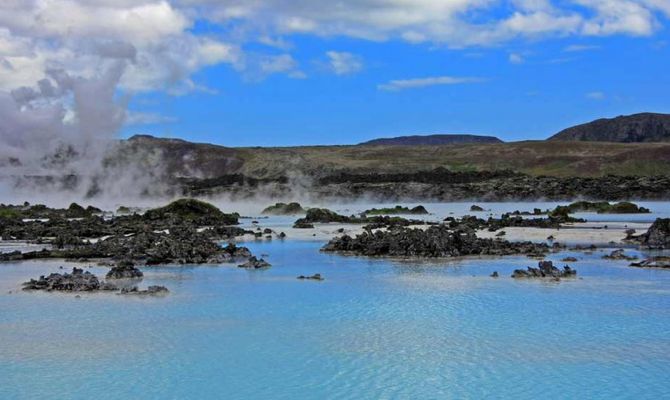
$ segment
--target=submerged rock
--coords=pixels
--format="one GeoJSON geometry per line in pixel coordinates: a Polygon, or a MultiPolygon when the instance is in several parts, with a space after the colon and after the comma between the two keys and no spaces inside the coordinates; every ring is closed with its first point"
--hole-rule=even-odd
{"type": "Polygon", "coordinates": [[[267,268],[271,267],[271,264],[267,262],[262,258],[258,260],[255,256],[251,256],[247,262],[243,264],[238,265],[239,268],[256,269],[267,268]]]}
{"type": "Polygon", "coordinates": [[[551,261],[540,261],[537,268],[529,267],[525,270],[519,269],[514,270],[511,276],[513,278],[550,278],[557,279],[576,276],[577,271],[566,265],[564,266],[562,270],[554,266],[551,261]]]}
{"type": "Polygon", "coordinates": [[[140,289],[136,286],[129,288],[123,288],[118,294],[127,295],[165,295],[169,293],[169,290],[165,286],[153,285],[146,288],[148,289],[140,289]]]}
{"type": "Polygon", "coordinates": [[[324,279],[319,272],[315,274],[310,276],[306,276],[302,275],[298,276],[297,279],[302,280],[312,280],[323,281],[324,279]]]}
{"type": "Polygon", "coordinates": [[[637,259],[637,256],[630,256],[626,254],[625,253],[624,249],[619,249],[612,251],[609,255],[605,255],[601,258],[605,259],[614,260],[628,260],[628,261],[637,259]]]}
{"type": "Polygon", "coordinates": [[[657,257],[653,257],[643,260],[639,262],[635,262],[630,264],[631,267],[646,268],[651,268],[670,269],[670,256],[659,256],[657,257]]]}

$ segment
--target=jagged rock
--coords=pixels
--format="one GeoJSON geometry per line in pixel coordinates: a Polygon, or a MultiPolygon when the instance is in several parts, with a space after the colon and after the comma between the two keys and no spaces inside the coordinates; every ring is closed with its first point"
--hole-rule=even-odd
{"type": "Polygon", "coordinates": [[[271,264],[267,262],[262,258],[258,259],[254,256],[253,256],[249,258],[249,259],[246,263],[238,265],[239,268],[256,269],[267,268],[271,266],[271,264]]]}
{"type": "Polygon", "coordinates": [[[638,237],[640,244],[646,247],[653,248],[670,248],[670,218],[658,218],[646,232],[638,237]]]}
{"type": "Polygon", "coordinates": [[[142,279],[143,275],[142,271],[135,267],[133,263],[128,261],[124,261],[126,262],[121,262],[116,266],[111,269],[106,275],[106,279],[142,279]]]}
{"type": "Polygon", "coordinates": [[[302,275],[298,276],[297,279],[302,280],[313,280],[322,281],[325,279],[318,273],[315,274],[310,276],[306,276],[302,275]]]}
{"type": "Polygon", "coordinates": [[[511,276],[513,278],[550,278],[557,279],[576,276],[577,271],[566,265],[562,270],[554,266],[551,261],[540,261],[538,264],[538,268],[529,267],[525,270],[519,269],[514,270],[511,276]]]}

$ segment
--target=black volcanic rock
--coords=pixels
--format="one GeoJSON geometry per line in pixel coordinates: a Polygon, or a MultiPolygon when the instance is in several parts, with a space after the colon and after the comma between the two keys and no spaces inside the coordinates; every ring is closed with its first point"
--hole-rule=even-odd
{"type": "Polygon", "coordinates": [[[638,239],[641,245],[651,248],[670,248],[670,218],[657,218],[647,232],[639,236],[638,239]]]}
{"type": "Polygon", "coordinates": [[[102,290],[116,290],[114,286],[108,285],[100,282],[98,278],[93,274],[80,268],[73,268],[72,272],[63,274],[53,273],[48,276],[42,276],[37,280],[33,279],[23,284],[23,290],[65,291],[70,292],[86,292],[102,290]]]}
{"type": "Polygon", "coordinates": [[[132,262],[120,262],[118,266],[113,267],[106,275],[106,279],[140,279],[143,277],[143,273],[137,268],[136,268],[132,262]]]}
{"type": "Polygon", "coordinates": [[[539,255],[549,251],[549,247],[545,244],[537,244],[529,242],[509,242],[501,240],[486,239],[477,237],[474,230],[464,227],[453,229],[445,225],[435,225],[425,230],[400,227],[386,231],[366,232],[353,237],[346,235],[332,239],[321,250],[327,252],[342,252],[368,256],[428,257],[454,257],[470,255],[509,255],[516,254],[539,255]]]}
{"type": "Polygon", "coordinates": [[[400,145],[404,146],[421,145],[437,145],[456,144],[479,143],[501,143],[504,141],[492,136],[485,136],[465,134],[437,134],[433,135],[424,135],[404,136],[389,138],[383,138],[375,139],[365,142],[359,144],[362,145],[400,145]]]}
{"type": "Polygon", "coordinates": [[[267,268],[271,267],[271,264],[266,261],[262,258],[258,259],[254,256],[251,256],[247,262],[242,264],[238,265],[239,268],[254,269],[260,269],[267,268]]]}
{"type": "Polygon", "coordinates": [[[626,116],[619,116],[615,118],[607,119],[600,119],[566,129],[549,138],[549,140],[572,141],[592,141],[623,142],[627,143],[634,142],[665,142],[670,141],[670,114],[643,113],[626,116]]]}

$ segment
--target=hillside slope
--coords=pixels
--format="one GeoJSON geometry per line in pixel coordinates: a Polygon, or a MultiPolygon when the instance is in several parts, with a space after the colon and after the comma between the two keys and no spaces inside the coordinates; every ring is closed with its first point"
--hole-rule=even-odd
{"type": "Polygon", "coordinates": [[[598,141],[631,143],[650,142],[666,142],[670,141],[670,114],[643,113],[626,116],[621,116],[609,119],[600,119],[587,123],[568,128],[549,138],[550,141],[598,141]]]}
{"type": "Polygon", "coordinates": [[[321,177],[343,172],[362,173],[409,173],[432,170],[441,167],[456,171],[490,171],[507,170],[533,175],[592,177],[611,174],[637,176],[670,175],[670,143],[604,143],[600,142],[534,141],[506,143],[417,146],[329,146],[232,148],[208,144],[201,144],[172,139],[162,139],[142,136],[122,142],[122,153],[150,154],[168,175],[182,177],[216,178],[221,176],[237,174],[256,179],[273,179],[290,176],[321,177]]]}

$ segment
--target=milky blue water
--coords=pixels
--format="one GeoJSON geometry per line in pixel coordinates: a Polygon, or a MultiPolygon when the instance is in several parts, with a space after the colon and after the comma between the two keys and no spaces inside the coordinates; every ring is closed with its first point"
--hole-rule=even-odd
{"type": "MultiPolygon", "coordinates": [[[[107,294],[72,295],[17,292],[18,283],[44,273],[57,271],[62,262],[30,262],[0,265],[0,399],[461,399],[468,398],[657,399],[670,397],[670,271],[630,268],[626,262],[600,260],[604,252],[553,254],[552,260],[575,254],[580,278],[558,282],[516,281],[508,277],[512,270],[537,262],[523,257],[426,262],[359,258],[319,253],[321,243],[306,241],[248,243],[255,254],[266,254],[274,267],[261,271],[247,271],[230,265],[185,267],[169,266],[146,269],[144,284],[163,284],[172,291],[164,298],[136,298],[107,294]],[[296,275],[323,273],[324,282],[297,281],[296,275]],[[502,275],[498,280],[487,276],[496,269],[502,275]]],[[[94,266],[91,271],[103,275],[107,269],[94,266]]]]}

